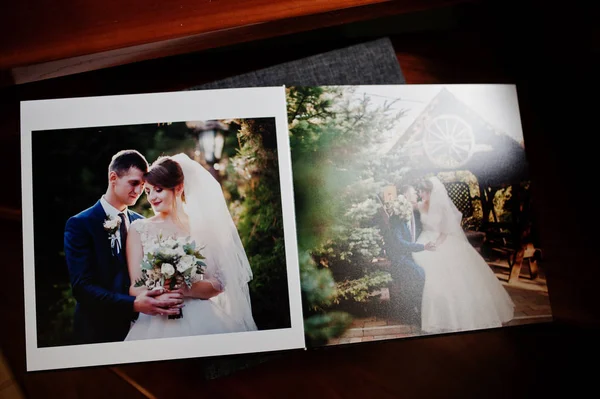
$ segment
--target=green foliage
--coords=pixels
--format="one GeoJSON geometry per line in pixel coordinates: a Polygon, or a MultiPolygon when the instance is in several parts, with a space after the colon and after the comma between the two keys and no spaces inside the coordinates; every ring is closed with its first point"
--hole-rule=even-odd
{"type": "Polygon", "coordinates": [[[332,337],[340,336],[350,325],[352,321],[352,317],[347,313],[335,311],[325,313],[316,314],[304,319],[305,333],[308,339],[315,345],[321,345],[326,343],[332,337]]]}
{"type": "Polygon", "coordinates": [[[143,278],[137,278],[134,283],[134,287],[140,287],[145,286],[146,282],[147,281],[143,278]]]}
{"type": "Polygon", "coordinates": [[[377,271],[355,280],[348,280],[337,284],[337,293],[334,302],[339,303],[341,299],[348,300],[353,300],[357,302],[365,302],[370,298],[372,290],[380,288],[391,282],[392,280],[390,273],[379,271],[377,271]]]}
{"type": "Polygon", "coordinates": [[[377,227],[355,227],[351,228],[345,228],[337,234],[332,234],[331,238],[325,241],[322,246],[314,248],[313,254],[321,258],[327,258],[327,265],[336,264],[340,262],[357,263],[369,262],[380,254],[381,248],[381,235],[377,227]]]}
{"type": "MultiPolygon", "coordinates": [[[[378,228],[372,221],[379,207],[374,195],[380,191],[385,182],[378,175],[382,164],[373,156],[375,148],[383,142],[385,133],[391,129],[404,112],[394,113],[389,103],[380,107],[374,106],[368,96],[356,97],[354,88],[328,87],[293,87],[287,89],[288,105],[288,117],[292,155],[297,225],[305,319],[306,336],[310,344],[318,344],[341,334],[347,326],[350,315],[332,312],[332,305],[339,301],[339,290],[334,279],[360,278],[373,271],[371,261],[381,253],[382,238],[378,228]]],[[[371,288],[385,284],[380,276],[373,281],[368,280],[371,288]]]]}
{"type": "Polygon", "coordinates": [[[240,146],[237,152],[230,160],[230,166],[227,170],[228,174],[228,183],[224,185],[232,201],[230,205],[253,272],[253,279],[250,286],[255,320],[260,329],[289,327],[290,323],[285,248],[284,244],[280,186],[278,167],[276,133],[274,120],[270,118],[238,121],[240,129],[237,135],[240,146]]]}
{"type": "Polygon", "coordinates": [[[377,213],[381,206],[377,200],[371,197],[367,197],[364,201],[352,204],[349,210],[343,215],[348,218],[353,224],[361,224],[368,223],[377,213]]]}
{"type": "MultiPolygon", "coordinates": [[[[323,87],[295,87],[287,91],[287,108],[288,122],[293,128],[293,124],[300,123],[305,125],[314,124],[318,124],[322,120],[333,115],[331,108],[334,98],[339,96],[340,90],[331,90],[327,92],[323,87]]],[[[310,137],[314,140],[318,139],[318,135],[310,137]]]]}
{"type": "Polygon", "coordinates": [[[494,209],[498,218],[499,222],[512,222],[512,213],[510,209],[511,202],[512,196],[512,187],[510,186],[503,189],[498,190],[495,194],[493,201],[494,209]]]}
{"type": "Polygon", "coordinates": [[[322,268],[318,268],[308,251],[302,251],[300,254],[300,265],[301,287],[308,307],[310,311],[321,310],[332,303],[336,293],[336,286],[329,270],[322,268]]]}
{"type": "Polygon", "coordinates": [[[43,347],[69,345],[73,343],[73,334],[74,314],[76,305],[76,301],[73,297],[69,283],[61,283],[59,284],[53,284],[50,293],[50,298],[46,298],[37,304],[38,310],[38,346],[43,347]]]}

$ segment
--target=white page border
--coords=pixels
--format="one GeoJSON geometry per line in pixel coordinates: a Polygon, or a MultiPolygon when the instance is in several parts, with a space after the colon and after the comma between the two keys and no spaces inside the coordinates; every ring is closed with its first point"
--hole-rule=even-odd
{"type": "Polygon", "coordinates": [[[22,207],[23,211],[23,239],[26,350],[27,371],[199,357],[292,349],[305,347],[301,301],[290,151],[286,109],[285,87],[275,87],[194,91],[31,101],[21,102],[22,207]],[[59,129],[237,118],[255,118],[274,117],[276,121],[278,154],[291,322],[291,328],[237,333],[167,338],[169,345],[161,345],[162,339],[38,348],[37,341],[35,294],[33,199],[32,174],[32,131],[59,129]]]}

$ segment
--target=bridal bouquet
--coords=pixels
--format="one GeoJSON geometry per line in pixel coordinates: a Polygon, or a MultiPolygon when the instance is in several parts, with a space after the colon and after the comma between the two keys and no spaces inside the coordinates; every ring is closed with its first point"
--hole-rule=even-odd
{"type": "MultiPolygon", "coordinates": [[[[159,235],[153,244],[147,246],[141,266],[142,270],[142,277],[135,282],[134,287],[146,286],[149,289],[161,287],[167,288],[172,290],[181,284],[186,284],[188,288],[192,286],[192,277],[198,274],[201,280],[207,265],[202,261],[205,259],[196,247],[196,243],[190,237],[170,238],[164,239],[159,235]]],[[[179,316],[169,316],[169,318],[178,318],[182,317],[181,312],[179,316]]]]}
{"type": "Polygon", "coordinates": [[[398,195],[395,199],[387,201],[384,203],[385,210],[390,216],[394,215],[398,215],[401,220],[406,221],[411,220],[413,209],[412,204],[402,195],[398,195]]]}

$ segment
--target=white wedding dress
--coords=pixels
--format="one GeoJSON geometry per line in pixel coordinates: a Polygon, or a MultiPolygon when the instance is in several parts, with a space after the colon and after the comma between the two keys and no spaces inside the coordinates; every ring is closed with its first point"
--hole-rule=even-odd
{"type": "MultiPolygon", "coordinates": [[[[223,292],[208,300],[185,298],[182,319],[168,319],[168,316],[149,316],[141,313],[125,339],[128,340],[223,333],[258,330],[253,317],[248,285],[253,276],[245,250],[230,214],[220,185],[214,177],[196,161],[195,162],[183,153],[170,157],[181,166],[184,178],[185,203],[177,199],[177,209],[188,217],[191,238],[201,247],[207,268],[203,277],[223,292]]],[[[188,234],[182,231],[168,231],[156,221],[142,219],[132,223],[130,228],[134,228],[140,233],[143,245],[150,242],[162,231],[163,235],[173,234],[179,236],[188,234]]]]}
{"type": "MultiPolygon", "coordinates": [[[[233,320],[216,302],[215,298],[207,299],[185,298],[182,313],[183,317],[178,319],[170,319],[166,316],[152,316],[140,313],[138,318],[132,326],[125,340],[136,340],[216,334],[245,331],[243,325],[233,320]]],[[[143,248],[146,248],[153,243],[158,235],[162,234],[163,238],[185,236],[184,232],[163,229],[164,222],[140,219],[132,223],[130,228],[135,229],[140,235],[143,248]]],[[[223,279],[219,271],[209,263],[203,279],[209,282],[218,290],[228,289],[223,284],[223,279]]]]}
{"type": "Polygon", "coordinates": [[[435,251],[424,251],[413,253],[414,261],[425,270],[425,274],[421,318],[421,330],[425,333],[438,333],[500,327],[514,317],[514,304],[504,288],[489,266],[468,241],[460,225],[461,215],[450,199],[442,183],[436,178],[431,178],[434,184],[428,212],[421,210],[421,218],[423,230],[417,241],[422,244],[429,242],[435,242],[442,232],[447,235],[445,241],[437,247],[435,251]]]}

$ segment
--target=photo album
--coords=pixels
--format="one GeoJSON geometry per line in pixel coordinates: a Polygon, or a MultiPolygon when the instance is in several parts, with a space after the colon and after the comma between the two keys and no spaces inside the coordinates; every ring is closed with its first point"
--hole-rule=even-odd
{"type": "Polygon", "coordinates": [[[552,320],[540,241],[534,217],[529,174],[515,84],[465,84],[461,85],[392,85],[242,88],[30,101],[21,102],[22,199],[26,352],[27,370],[31,371],[301,349],[497,328],[552,320]]]}

